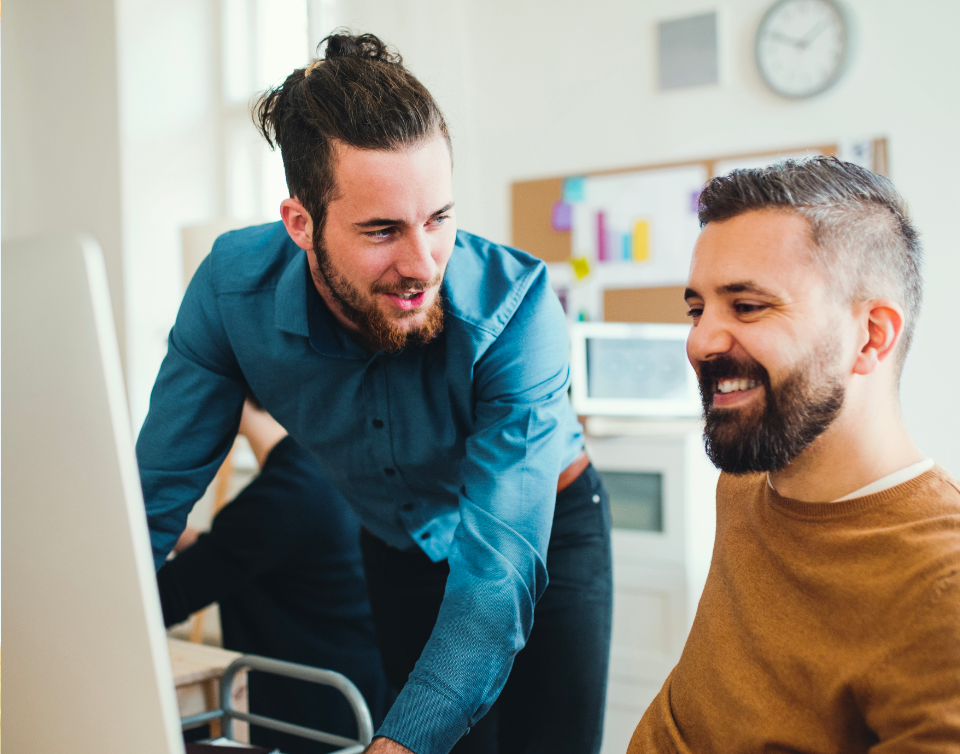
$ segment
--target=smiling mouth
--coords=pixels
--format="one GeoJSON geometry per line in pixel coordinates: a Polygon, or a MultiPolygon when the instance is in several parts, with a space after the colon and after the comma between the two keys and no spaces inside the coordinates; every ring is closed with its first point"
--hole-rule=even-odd
{"type": "Polygon", "coordinates": [[[420,308],[424,305],[427,293],[425,289],[415,291],[393,292],[385,294],[391,301],[394,306],[406,312],[412,312],[420,308]]]}
{"type": "Polygon", "coordinates": [[[715,383],[715,392],[722,394],[726,394],[750,390],[758,386],[759,382],[752,379],[740,378],[738,379],[729,379],[717,380],[715,383]]]}
{"type": "Polygon", "coordinates": [[[753,397],[759,393],[763,386],[762,380],[746,378],[724,378],[714,380],[712,398],[709,405],[718,409],[730,409],[752,401],[753,397]]]}

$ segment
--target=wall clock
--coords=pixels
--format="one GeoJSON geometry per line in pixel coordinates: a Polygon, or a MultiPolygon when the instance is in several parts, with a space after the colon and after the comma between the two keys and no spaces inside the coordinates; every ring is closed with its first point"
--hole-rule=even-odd
{"type": "Polygon", "coordinates": [[[776,93],[789,98],[805,98],[821,93],[837,82],[843,73],[849,56],[850,36],[850,22],[842,7],[834,0],[779,0],[765,14],[757,31],[755,49],[757,65],[764,80],[776,93]]]}

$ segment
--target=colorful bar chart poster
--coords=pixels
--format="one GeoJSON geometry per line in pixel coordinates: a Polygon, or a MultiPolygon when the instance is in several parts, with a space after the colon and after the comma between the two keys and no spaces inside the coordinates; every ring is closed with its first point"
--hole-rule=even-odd
{"type": "Polygon", "coordinates": [[[677,285],[686,282],[693,247],[699,234],[699,228],[694,197],[698,196],[708,177],[703,165],[688,165],[669,169],[645,170],[571,179],[575,183],[564,187],[564,201],[571,205],[571,226],[574,257],[594,260],[599,263],[596,283],[623,287],[677,285]]]}

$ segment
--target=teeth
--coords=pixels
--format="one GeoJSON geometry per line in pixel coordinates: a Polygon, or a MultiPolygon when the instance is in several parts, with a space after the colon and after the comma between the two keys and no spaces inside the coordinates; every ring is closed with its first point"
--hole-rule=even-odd
{"type": "Polygon", "coordinates": [[[718,391],[724,394],[739,391],[743,391],[755,388],[757,384],[756,380],[740,379],[726,379],[718,382],[718,391]]]}

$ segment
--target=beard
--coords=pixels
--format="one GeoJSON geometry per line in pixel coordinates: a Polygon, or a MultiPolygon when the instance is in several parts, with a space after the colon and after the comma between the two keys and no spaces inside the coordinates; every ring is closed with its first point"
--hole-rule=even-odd
{"type": "Polygon", "coordinates": [[[326,287],[344,316],[358,328],[363,336],[378,349],[393,354],[410,345],[425,345],[434,339],[443,329],[443,314],[442,299],[439,291],[426,313],[426,318],[419,326],[405,329],[398,326],[396,321],[423,314],[423,309],[405,311],[391,321],[377,306],[376,295],[388,293],[402,293],[426,290],[442,283],[443,273],[439,271],[433,280],[425,282],[412,278],[403,278],[394,284],[376,284],[371,287],[370,295],[366,296],[336,269],[323,245],[315,243],[317,267],[313,275],[316,284],[326,287]]]}
{"type": "Polygon", "coordinates": [[[843,403],[845,389],[837,373],[835,356],[837,349],[832,341],[816,348],[807,359],[793,368],[780,385],[773,389],[767,370],[755,361],[742,362],[727,356],[699,363],[699,380],[706,424],[704,433],[706,452],[711,461],[722,471],[733,474],[777,471],[787,466],[822,434],[838,416],[843,403]],[[719,408],[712,405],[719,381],[726,378],[754,379],[764,390],[764,405],[744,408],[719,408]]]}

